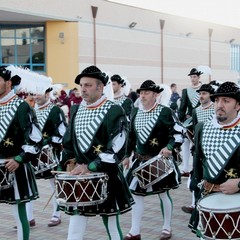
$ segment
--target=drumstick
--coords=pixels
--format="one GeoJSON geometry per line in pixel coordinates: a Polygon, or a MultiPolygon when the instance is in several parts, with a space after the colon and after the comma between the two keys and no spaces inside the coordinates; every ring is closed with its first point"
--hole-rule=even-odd
{"type": "Polygon", "coordinates": [[[51,200],[55,193],[55,189],[54,191],[50,197],[49,198],[46,204],[43,209],[43,212],[45,210],[51,200]]]}
{"type": "Polygon", "coordinates": [[[52,170],[51,173],[56,174],[66,173],[69,174],[71,172],[63,171],[58,171],[52,170]]]}

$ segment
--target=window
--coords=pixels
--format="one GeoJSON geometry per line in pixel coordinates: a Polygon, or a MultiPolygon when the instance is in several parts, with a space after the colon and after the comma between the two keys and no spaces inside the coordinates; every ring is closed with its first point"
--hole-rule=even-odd
{"type": "Polygon", "coordinates": [[[19,66],[26,67],[33,71],[46,71],[45,56],[45,25],[5,25],[0,24],[0,61],[1,65],[6,65],[13,64],[19,66]]]}
{"type": "Polygon", "coordinates": [[[232,44],[230,45],[231,47],[231,70],[234,70],[240,72],[240,45],[236,44],[232,44]]]}

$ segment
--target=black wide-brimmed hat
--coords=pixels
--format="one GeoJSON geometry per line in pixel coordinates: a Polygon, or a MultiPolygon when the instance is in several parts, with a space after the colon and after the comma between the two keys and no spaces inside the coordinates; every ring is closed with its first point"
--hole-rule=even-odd
{"type": "Polygon", "coordinates": [[[221,96],[230,97],[236,99],[239,103],[240,101],[240,86],[233,82],[224,82],[226,83],[222,83],[219,87],[215,92],[215,93],[211,95],[212,102],[213,101],[214,101],[216,97],[221,96]]]}
{"type": "Polygon", "coordinates": [[[188,76],[195,75],[199,76],[204,73],[200,71],[199,72],[196,68],[192,68],[189,74],[188,75],[188,76]]]}
{"type": "Polygon", "coordinates": [[[108,76],[98,68],[96,66],[92,65],[93,66],[90,66],[84,69],[81,73],[82,74],[77,75],[77,77],[75,79],[75,83],[78,84],[80,83],[80,79],[83,77],[89,77],[99,79],[104,85],[105,86],[107,84],[108,80],[108,76]]]}
{"type": "Polygon", "coordinates": [[[123,86],[125,85],[125,80],[120,77],[120,75],[116,74],[111,77],[111,81],[115,81],[123,86]]]}
{"type": "Polygon", "coordinates": [[[202,91],[209,92],[211,94],[215,93],[214,92],[214,88],[210,85],[212,84],[202,84],[200,88],[197,90],[195,91],[198,92],[198,93],[202,91]]]}
{"type": "Polygon", "coordinates": [[[2,66],[0,68],[0,75],[4,80],[5,81],[9,81],[9,79],[12,83],[12,86],[16,86],[20,84],[21,80],[21,79],[22,78],[17,75],[11,76],[12,74],[10,70],[6,69],[6,67],[2,66]]]}
{"type": "Polygon", "coordinates": [[[164,89],[157,85],[156,85],[154,81],[150,80],[147,80],[143,82],[139,89],[136,90],[138,94],[139,94],[141,90],[148,90],[158,93],[162,92],[164,89]]]}

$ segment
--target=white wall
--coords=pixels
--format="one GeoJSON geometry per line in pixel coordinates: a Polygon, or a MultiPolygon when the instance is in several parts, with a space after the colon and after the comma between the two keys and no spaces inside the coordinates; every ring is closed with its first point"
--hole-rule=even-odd
{"type": "MultiPolygon", "coordinates": [[[[234,38],[236,43],[240,43],[240,33],[239,29],[203,22],[146,10],[115,4],[107,1],[99,0],[53,0],[49,1],[45,0],[39,0],[31,1],[31,5],[28,0],[23,0],[20,5],[18,0],[4,0],[0,2],[0,8],[9,10],[22,13],[29,15],[49,17],[55,19],[65,18],[74,19],[79,22],[79,30],[78,34],[79,42],[79,51],[78,55],[79,67],[79,73],[87,66],[93,64],[93,22],[91,6],[97,6],[98,10],[96,20],[96,25],[97,65],[103,70],[113,74],[117,73],[128,78],[132,85],[133,89],[138,88],[145,79],[151,79],[160,84],[161,78],[161,50],[160,19],[164,19],[165,23],[163,31],[164,35],[164,64],[164,83],[169,84],[173,82],[177,83],[179,91],[191,83],[187,75],[193,67],[209,64],[209,35],[208,30],[213,28],[212,41],[211,65],[212,67],[212,79],[216,79],[222,81],[237,81],[238,73],[230,71],[230,47],[229,40],[234,38]],[[133,21],[137,22],[135,29],[129,29],[128,26],[133,21]],[[185,37],[187,33],[191,33],[189,37],[185,37]]],[[[202,82],[209,82],[208,76],[202,76],[202,82]]]]}

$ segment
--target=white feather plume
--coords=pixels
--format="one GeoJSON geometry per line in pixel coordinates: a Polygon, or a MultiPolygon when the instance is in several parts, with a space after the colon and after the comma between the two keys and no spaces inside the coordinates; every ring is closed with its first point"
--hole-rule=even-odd
{"type": "Polygon", "coordinates": [[[108,81],[106,85],[104,86],[103,93],[107,98],[108,100],[113,101],[114,101],[114,94],[112,84],[112,82],[109,76],[112,76],[108,73],[104,72],[109,78],[108,77],[108,81]]]}
{"type": "Polygon", "coordinates": [[[22,78],[20,84],[15,87],[15,91],[18,92],[23,92],[28,93],[30,92],[35,94],[39,93],[41,94],[45,92],[46,90],[47,89],[52,86],[52,79],[49,77],[42,75],[39,74],[29,70],[30,69],[24,68],[19,67],[11,65],[5,68],[10,71],[11,71],[11,76],[17,75],[22,78]]]}
{"type": "Polygon", "coordinates": [[[127,96],[129,95],[131,87],[131,85],[129,81],[126,77],[122,77],[122,79],[124,79],[125,84],[123,88],[124,95],[127,96]]]}
{"type": "Polygon", "coordinates": [[[209,66],[205,65],[199,65],[197,68],[198,71],[202,72],[202,73],[207,75],[211,75],[211,68],[209,66]]]}
{"type": "Polygon", "coordinates": [[[169,107],[170,100],[172,92],[170,87],[168,85],[164,84],[160,84],[160,87],[164,89],[159,95],[157,101],[162,105],[169,107]]]}
{"type": "Polygon", "coordinates": [[[54,84],[51,86],[53,89],[50,93],[50,97],[52,100],[56,100],[59,95],[60,95],[60,91],[64,88],[63,84],[54,84]]]}

